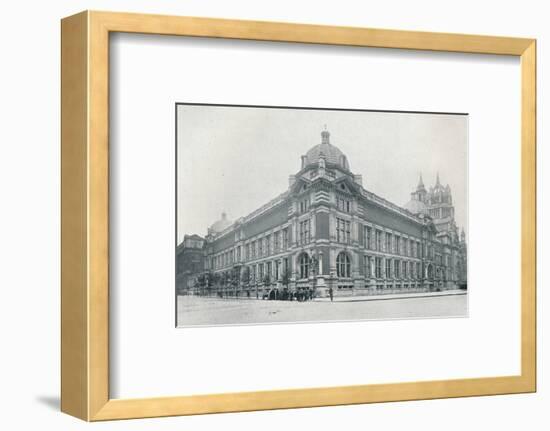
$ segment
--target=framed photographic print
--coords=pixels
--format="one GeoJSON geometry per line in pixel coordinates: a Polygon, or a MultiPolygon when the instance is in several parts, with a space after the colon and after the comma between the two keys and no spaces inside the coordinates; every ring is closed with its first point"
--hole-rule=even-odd
{"type": "Polygon", "coordinates": [[[82,12],[62,20],[62,411],[87,421],[531,392],[536,390],[535,177],[536,137],[535,40],[528,39],[102,12],[82,12]]]}

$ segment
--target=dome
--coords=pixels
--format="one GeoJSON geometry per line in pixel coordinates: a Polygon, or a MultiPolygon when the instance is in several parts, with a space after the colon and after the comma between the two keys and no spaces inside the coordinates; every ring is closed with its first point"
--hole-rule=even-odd
{"type": "Polygon", "coordinates": [[[330,143],[330,133],[325,129],[321,134],[322,139],[320,144],[316,145],[309,150],[303,158],[302,168],[312,164],[317,164],[321,156],[324,156],[326,163],[328,163],[339,166],[349,171],[349,164],[346,157],[340,149],[330,143]]]}
{"type": "Polygon", "coordinates": [[[427,212],[427,207],[425,203],[419,200],[413,199],[412,198],[409,202],[404,205],[404,208],[410,212],[414,214],[419,214],[421,213],[426,214],[427,212]]]}
{"type": "Polygon", "coordinates": [[[232,223],[227,217],[225,211],[222,215],[221,219],[212,224],[209,229],[209,232],[214,233],[219,233],[226,229],[227,228],[232,225],[232,223]]]}

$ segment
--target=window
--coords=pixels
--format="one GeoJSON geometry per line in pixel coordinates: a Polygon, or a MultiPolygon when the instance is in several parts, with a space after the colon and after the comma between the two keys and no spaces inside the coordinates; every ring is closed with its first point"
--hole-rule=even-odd
{"type": "Polygon", "coordinates": [[[282,231],[283,233],[283,243],[282,245],[284,250],[286,250],[288,247],[288,228],[286,228],[282,231]]]}
{"type": "Polygon", "coordinates": [[[382,276],[381,258],[377,257],[375,259],[375,274],[376,278],[381,278],[382,276]]]}
{"type": "Polygon", "coordinates": [[[400,254],[401,242],[401,237],[397,236],[395,238],[395,254],[400,254]]]}
{"type": "Polygon", "coordinates": [[[418,261],[416,264],[416,272],[417,278],[422,278],[420,263],[418,261]]]}
{"type": "Polygon", "coordinates": [[[364,256],[364,270],[365,276],[369,278],[372,277],[371,268],[371,257],[369,256],[364,256]]]}
{"type": "Polygon", "coordinates": [[[241,246],[238,246],[237,249],[237,262],[240,262],[241,260],[241,246]]]}
{"type": "Polygon", "coordinates": [[[372,241],[371,234],[371,228],[367,226],[365,226],[364,229],[364,237],[365,247],[368,249],[372,248],[371,247],[371,239],[372,241]]]}
{"type": "Polygon", "coordinates": [[[392,234],[388,233],[386,233],[385,236],[386,243],[385,247],[385,251],[389,253],[392,251],[391,244],[392,246],[392,234]]]}
{"type": "Polygon", "coordinates": [[[340,211],[349,213],[351,208],[351,204],[350,201],[342,197],[338,196],[337,197],[337,207],[340,211]]]}
{"type": "Polygon", "coordinates": [[[383,250],[382,249],[382,233],[380,230],[376,230],[375,237],[375,249],[379,251],[383,250]]]}
{"type": "Polygon", "coordinates": [[[300,201],[299,206],[300,210],[300,213],[306,213],[309,207],[309,202],[307,199],[305,200],[300,201]]]}
{"type": "Polygon", "coordinates": [[[310,221],[309,219],[307,220],[301,221],[299,225],[300,243],[302,244],[309,243],[310,239],[310,221]]]}
{"type": "Polygon", "coordinates": [[[264,278],[264,264],[262,263],[258,265],[259,279],[260,282],[262,282],[264,278]]]}
{"type": "Polygon", "coordinates": [[[337,219],[337,242],[345,243],[349,243],[351,238],[350,225],[350,221],[345,220],[338,218],[337,219]]]}
{"type": "Polygon", "coordinates": [[[272,274],[272,262],[267,262],[267,265],[266,274],[270,276],[271,278],[272,274]]]}
{"type": "Polygon", "coordinates": [[[397,260],[395,260],[394,263],[394,274],[395,278],[400,278],[400,262],[397,260]]]}
{"type": "Polygon", "coordinates": [[[387,278],[391,278],[391,259],[386,259],[385,265],[386,277],[387,278]]]}
{"type": "Polygon", "coordinates": [[[274,233],[274,252],[278,252],[280,249],[280,233],[279,231],[274,233]]]}
{"type": "Polygon", "coordinates": [[[266,255],[270,255],[271,253],[271,235],[268,235],[265,239],[265,253],[266,255]]]}
{"type": "Polygon", "coordinates": [[[309,277],[309,257],[306,253],[302,253],[300,256],[299,260],[300,274],[300,279],[304,279],[309,277]]]}
{"type": "Polygon", "coordinates": [[[263,239],[259,239],[258,242],[258,257],[264,256],[263,255],[263,239]]]}
{"type": "Polygon", "coordinates": [[[349,257],[346,253],[342,252],[337,256],[336,267],[337,265],[337,273],[338,277],[349,278],[351,277],[350,273],[350,269],[351,265],[350,264],[350,259],[349,257]]]}

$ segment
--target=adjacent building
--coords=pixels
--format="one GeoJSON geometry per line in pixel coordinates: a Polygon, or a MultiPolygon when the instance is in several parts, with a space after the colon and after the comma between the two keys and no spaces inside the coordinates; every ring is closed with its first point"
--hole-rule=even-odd
{"type": "Polygon", "coordinates": [[[197,283],[197,277],[204,273],[205,263],[205,256],[204,251],[205,239],[198,235],[194,234],[192,235],[185,235],[183,241],[177,246],[176,253],[176,287],[179,292],[185,292],[194,288],[197,283]]]}
{"type": "Polygon", "coordinates": [[[202,283],[236,294],[264,296],[273,292],[305,290],[314,291],[316,295],[325,296],[331,287],[335,295],[357,295],[390,289],[414,290],[452,289],[466,286],[467,275],[465,231],[459,235],[454,216],[454,209],[450,187],[441,185],[438,173],[435,186],[426,190],[421,176],[418,186],[411,192],[411,200],[401,207],[365,189],[362,184],[362,176],[353,173],[346,155],[330,142],[330,133],[325,129],[321,134],[321,141],[301,157],[301,169],[289,178],[288,189],[250,214],[233,221],[228,220],[226,215],[210,226],[204,241],[199,236],[201,247],[190,249],[183,242],[182,267],[187,270],[189,262],[184,256],[195,256],[193,262],[202,266],[202,283]]]}

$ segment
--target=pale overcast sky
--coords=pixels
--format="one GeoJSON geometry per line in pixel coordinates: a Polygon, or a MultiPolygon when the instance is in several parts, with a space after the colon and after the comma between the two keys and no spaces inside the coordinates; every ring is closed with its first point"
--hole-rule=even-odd
{"type": "Polygon", "coordinates": [[[347,156],[352,173],[363,175],[363,187],[396,204],[403,205],[408,201],[421,172],[427,189],[434,184],[438,170],[442,184],[451,186],[457,223],[467,231],[467,157],[468,117],[464,115],[368,112],[178,105],[177,117],[178,175],[178,244],[185,234],[205,235],[208,227],[225,211],[232,221],[248,214],[286,190],[288,186],[288,177],[300,170],[300,156],[322,140],[320,134],[326,124],[332,144],[336,146],[347,156]]]}

